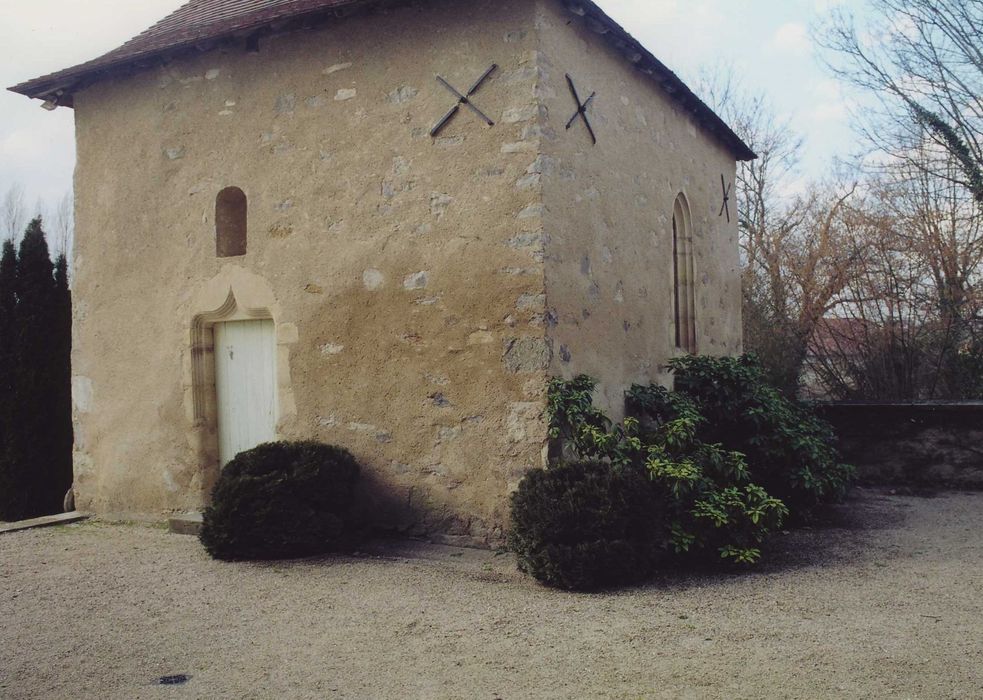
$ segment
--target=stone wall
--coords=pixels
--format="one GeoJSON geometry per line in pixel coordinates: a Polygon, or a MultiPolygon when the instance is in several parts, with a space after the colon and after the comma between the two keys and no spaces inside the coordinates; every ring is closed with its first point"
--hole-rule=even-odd
{"type": "Polygon", "coordinates": [[[524,211],[540,199],[537,191],[515,186],[537,157],[537,142],[528,138],[534,82],[528,70],[535,48],[531,6],[521,1],[467,4],[445,0],[349,18],[339,24],[264,39],[259,53],[219,49],[87,89],[76,96],[78,149],[75,350],[77,488],[80,508],[105,514],[148,514],[201,508],[218,473],[214,423],[196,405],[197,364],[208,365],[208,335],[194,330],[235,296],[236,306],[273,317],[280,342],[280,437],[316,439],[347,446],[365,463],[377,511],[397,526],[485,541],[500,537],[509,488],[540,461],[546,432],[541,419],[546,368],[541,313],[531,301],[543,295],[541,257],[526,239],[524,211]],[[248,254],[240,258],[215,258],[214,217],[215,195],[226,186],[240,186],[248,196],[248,254]],[[475,100],[501,123],[491,130],[463,109],[436,140],[428,129],[456,100],[433,79],[437,73],[464,89],[493,62],[501,68],[475,100]]]}
{"type": "Polygon", "coordinates": [[[664,362],[682,352],[674,347],[672,215],[674,202],[681,193],[688,202],[691,214],[695,266],[697,352],[727,356],[741,352],[741,302],[736,220],[718,216],[722,199],[719,178],[734,182],[735,157],[707,134],[641,71],[626,69],[627,59],[558,2],[540,1],[537,23],[542,37],[538,61],[544,110],[550,121],[544,129],[544,154],[539,165],[544,191],[546,246],[546,298],[551,311],[547,332],[554,349],[551,372],[568,378],[584,372],[599,380],[599,404],[615,418],[622,416],[624,390],[634,383],[671,382],[664,362]],[[564,127],[577,108],[565,79],[569,73],[583,100],[597,91],[587,113],[599,141],[595,146],[580,119],[568,131],[564,127]]]}
{"type": "Polygon", "coordinates": [[[845,460],[857,466],[861,481],[865,483],[910,485],[933,487],[983,488],[983,402],[959,403],[909,404],[824,403],[816,404],[820,416],[832,423],[838,435],[845,460]]]}
{"type": "Polygon", "coordinates": [[[210,324],[236,318],[272,318],[278,333],[279,438],[314,439],[349,447],[366,467],[365,504],[382,523],[417,534],[438,534],[457,542],[500,542],[511,493],[527,470],[542,464],[546,447],[545,388],[548,375],[587,371],[600,379],[610,409],[621,410],[620,394],[631,382],[659,379],[672,345],[669,222],[673,198],[682,190],[690,198],[696,228],[701,352],[737,352],[740,348],[736,229],[716,217],[720,173],[732,180],[735,161],[577,19],[558,2],[433,0],[372,11],[314,29],[272,35],[253,54],[233,45],[172,60],[164,66],[92,85],[75,95],[77,135],[74,363],[77,506],[103,515],[150,518],[203,507],[218,473],[210,324]],[[232,185],[248,197],[248,252],[242,257],[217,259],[215,252],[215,198],[232,185]],[[493,63],[500,68],[474,99],[498,123],[491,129],[464,108],[434,140],[428,130],[456,101],[434,75],[465,89],[493,63]],[[563,77],[566,70],[600,95],[592,112],[602,142],[590,149],[581,131],[563,132],[573,106],[563,77]]]}

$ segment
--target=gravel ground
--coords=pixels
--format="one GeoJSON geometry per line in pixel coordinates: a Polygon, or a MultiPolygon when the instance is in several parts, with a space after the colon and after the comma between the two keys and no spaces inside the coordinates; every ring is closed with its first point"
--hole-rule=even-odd
{"type": "Polygon", "coordinates": [[[0,698],[638,698],[983,698],[983,492],[917,497],[862,490],[820,527],[784,535],[770,548],[768,564],[748,575],[667,576],[647,586],[609,594],[583,595],[550,591],[517,574],[508,555],[409,543],[380,545],[361,556],[271,564],[223,564],[210,561],[194,538],[172,535],[156,528],[89,523],[0,536],[0,698]],[[156,679],[177,673],[191,676],[184,686],[160,686],[156,679]]]}

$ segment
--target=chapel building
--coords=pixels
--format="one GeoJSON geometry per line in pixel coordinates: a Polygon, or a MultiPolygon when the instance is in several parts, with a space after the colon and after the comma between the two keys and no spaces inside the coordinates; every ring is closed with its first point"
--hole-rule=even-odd
{"type": "Polygon", "coordinates": [[[617,418],[623,411],[623,391],[633,383],[669,382],[664,362],[680,353],[735,354],[741,352],[741,298],[736,210],[728,199],[738,161],[755,157],[748,147],[665,66],[589,0],[193,0],[142,34],[100,59],[16,86],[15,91],[75,111],[78,161],[75,179],[74,322],[75,487],[77,508],[108,517],[151,518],[201,510],[223,465],[239,451],[269,440],[313,439],[346,447],[365,465],[365,497],[380,521],[404,531],[459,543],[500,543],[508,517],[508,497],[528,469],[543,465],[547,449],[546,385],[549,378],[588,374],[599,381],[599,404],[617,418]]]}

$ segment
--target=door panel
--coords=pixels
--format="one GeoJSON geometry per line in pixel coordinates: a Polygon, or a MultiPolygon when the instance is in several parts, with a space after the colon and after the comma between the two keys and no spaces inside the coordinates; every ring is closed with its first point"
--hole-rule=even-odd
{"type": "Polygon", "coordinates": [[[276,439],[277,405],[276,384],[276,348],[274,323],[269,320],[223,322],[214,326],[216,369],[216,386],[218,413],[219,455],[223,467],[240,452],[276,439]]]}

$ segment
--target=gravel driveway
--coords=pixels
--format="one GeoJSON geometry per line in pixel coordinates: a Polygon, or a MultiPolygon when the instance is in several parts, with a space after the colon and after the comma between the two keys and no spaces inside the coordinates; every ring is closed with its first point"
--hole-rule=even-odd
{"type": "Polygon", "coordinates": [[[549,591],[515,573],[510,556],[408,543],[378,546],[363,556],[273,564],[223,564],[210,561],[194,538],[172,535],[157,528],[90,523],[0,536],[0,698],[594,698],[983,698],[983,494],[945,494],[925,498],[862,490],[824,526],[781,536],[768,553],[771,563],[747,575],[668,576],[645,587],[599,596],[549,591]],[[178,674],[191,676],[184,685],[160,686],[158,678],[178,674]]]}

